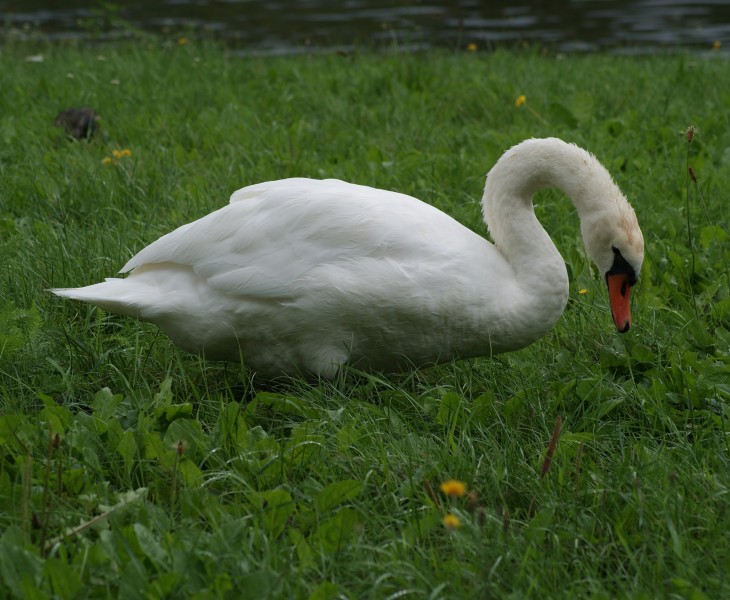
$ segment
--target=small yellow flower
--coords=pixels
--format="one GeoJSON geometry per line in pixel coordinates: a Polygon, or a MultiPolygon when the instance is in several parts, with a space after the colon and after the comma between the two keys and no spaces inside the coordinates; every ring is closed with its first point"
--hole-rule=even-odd
{"type": "Polygon", "coordinates": [[[113,161],[114,160],[110,157],[106,157],[101,160],[103,165],[107,165],[112,163],[113,161]]]}
{"type": "Polygon", "coordinates": [[[183,36],[178,39],[178,44],[182,46],[188,44],[188,42],[187,38],[183,36]]]}
{"type": "Polygon", "coordinates": [[[474,43],[469,43],[466,48],[467,51],[470,52],[476,52],[477,50],[477,45],[474,43]]]}
{"type": "Polygon", "coordinates": [[[445,527],[450,530],[453,530],[461,526],[461,521],[459,517],[451,513],[448,513],[443,517],[442,522],[445,527]]]}
{"type": "Polygon", "coordinates": [[[584,288],[583,288],[578,291],[578,292],[580,295],[584,295],[588,294],[588,289],[584,288]]]}
{"type": "Polygon", "coordinates": [[[525,104],[526,100],[526,96],[525,95],[521,95],[517,97],[515,101],[515,105],[516,107],[520,107],[525,104]]]}
{"type": "Polygon", "coordinates": [[[440,487],[441,491],[448,496],[453,497],[461,497],[465,494],[466,490],[466,486],[463,482],[456,480],[449,480],[442,483],[440,487]]]}
{"type": "Polygon", "coordinates": [[[114,149],[116,150],[112,150],[112,154],[115,159],[119,159],[124,157],[128,157],[132,155],[131,150],[127,149],[119,150],[114,149]]]}
{"type": "Polygon", "coordinates": [[[717,51],[721,48],[721,44],[720,40],[715,40],[712,45],[712,49],[715,51],[717,51]]]}

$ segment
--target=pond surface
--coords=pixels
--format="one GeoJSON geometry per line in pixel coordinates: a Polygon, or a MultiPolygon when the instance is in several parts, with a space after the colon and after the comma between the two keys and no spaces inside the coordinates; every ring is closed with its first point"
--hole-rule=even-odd
{"type": "Polygon", "coordinates": [[[684,0],[516,0],[435,2],[412,0],[344,0],[339,2],[323,0],[276,0],[264,2],[249,0],[119,0],[112,3],[89,0],[0,0],[0,25],[4,25],[4,35],[42,35],[52,39],[114,40],[129,35],[129,27],[174,36],[206,35],[221,39],[241,50],[259,53],[297,53],[315,48],[347,50],[351,48],[389,45],[411,50],[436,46],[458,48],[473,44],[482,49],[503,45],[539,42],[561,51],[593,51],[607,49],[616,52],[649,52],[679,48],[727,50],[730,46],[730,0],[695,2],[684,0]]]}

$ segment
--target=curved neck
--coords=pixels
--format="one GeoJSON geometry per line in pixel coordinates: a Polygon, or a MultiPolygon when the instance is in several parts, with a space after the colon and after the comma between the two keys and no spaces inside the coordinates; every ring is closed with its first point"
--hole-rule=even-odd
{"type": "MultiPolygon", "coordinates": [[[[588,230],[612,217],[617,207],[625,200],[605,169],[591,154],[576,146],[555,138],[528,140],[512,148],[503,155],[488,174],[483,199],[484,217],[496,245],[516,270],[519,278],[522,267],[529,271],[532,264],[539,272],[544,269],[546,260],[563,262],[549,237],[534,215],[532,197],[537,190],[544,188],[558,188],[570,197],[579,215],[584,239],[588,230]],[[599,202],[607,196],[615,195],[614,202],[599,202]]],[[[592,249],[586,244],[590,255],[592,249]]]]}
{"type": "Polygon", "coordinates": [[[576,146],[554,138],[527,140],[506,152],[488,174],[483,199],[484,217],[496,246],[513,268],[516,280],[531,311],[536,311],[544,319],[555,323],[566,305],[568,292],[568,278],[564,261],[549,236],[535,216],[532,201],[533,193],[542,188],[559,188],[571,198],[581,219],[581,227],[585,233],[584,225],[591,222],[595,223],[603,210],[595,201],[606,194],[606,189],[615,188],[609,174],[592,155],[576,146]]]}

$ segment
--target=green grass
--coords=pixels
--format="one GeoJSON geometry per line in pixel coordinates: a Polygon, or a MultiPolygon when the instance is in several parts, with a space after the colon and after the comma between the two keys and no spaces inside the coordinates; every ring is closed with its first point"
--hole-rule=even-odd
{"type": "Polygon", "coordinates": [[[116,47],[72,48],[6,44],[0,61],[0,596],[35,598],[121,597],[126,598],[390,598],[718,598],[730,596],[730,456],[727,413],[730,400],[727,191],[730,187],[730,83],[725,56],[553,56],[536,52],[259,58],[230,56],[216,46],[141,41],[116,47]],[[115,273],[131,255],[167,231],[223,205],[232,191],[253,182],[290,176],[334,177],[405,192],[434,204],[485,236],[479,204],[485,174],[503,150],[525,138],[555,135],[590,149],[604,162],[635,207],[647,242],[646,263],[634,297],[635,327],[624,337],[614,333],[603,283],[587,264],[570,203],[555,191],[539,193],[536,210],[569,264],[572,295],[565,314],[551,333],[526,350],[495,358],[463,361],[388,378],[348,372],[332,383],[262,382],[239,365],[208,363],[179,351],[153,327],[51,296],[46,288],[90,284],[115,273]],[[68,141],[52,122],[59,109],[87,105],[103,115],[101,134],[90,143],[68,141]],[[448,500],[438,489],[450,477],[465,481],[473,497],[448,500]],[[545,477],[540,476],[557,416],[562,418],[562,434],[545,477]],[[440,521],[448,510],[460,517],[463,526],[449,532],[440,521]],[[132,155],[104,164],[113,151],[127,148],[132,155]],[[685,134],[689,124],[699,128],[690,145],[685,134]],[[40,52],[43,63],[24,60],[40,52]]]}

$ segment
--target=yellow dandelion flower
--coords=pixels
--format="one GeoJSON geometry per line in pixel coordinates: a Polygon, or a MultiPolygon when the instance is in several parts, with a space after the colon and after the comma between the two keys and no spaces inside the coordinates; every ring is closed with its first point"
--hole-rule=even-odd
{"type": "Polygon", "coordinates": [[[446,495],[452,497],[461,497],[465,494],[466,490],[466,486],[463,482],[456,480],[449,480],[442,483],[440,487],[441,491],[446,495]]]}
{"type": "Polygon", "coordinates": [[[469,43],[466,48],[467,51],[470,52],[476,52],[478,48],[476,44],[474,43],[469,43]]]}
{"type": "Polygon", "coordinates": [[[103,165],[107,165],[112,163],[113,161],[114,160],[110,157],[106,157],[101,160],[103,165]]]}
{"type": "Polygon", "coordinates": [[[583,288],[578,291],[578,292],[580,295],[584,295],[588,294],[588,289],[584,288],[583,288]]]}
{"type": "Polygon", "coordinates": [[[715,40],[712,45],[712,49],[715,51],[719,50],[721,48],[721,44],[720,40],[715,40]]]}
{"type": "Polygon", "coordinates": [[[183,36],[178,39],[178,44],[182,46],[188,44],[188,40],[187,38],[183,36]]]}
{"type": "Polygon", "coordinates": [[[525,95],[521,95],[517,97],[515,101],[515,105],[516,107],[520,107],[525,104],[526,100],[526,96],[525,95]]]}
{"type": "Polygon", "coordinates": [[[112,152],[113,157],[118,160],[124,157],[128,157],[132,155],[132,151],[128,149],[124,149],[120,150],[114,149],[112,152]]]}
{"type": "Polygon", "coordinates": [[[457,516],[451,513],[448,513],[443,517],[442,522],[445,527],[450,530],[453,530],[461,526],[461,519],[457,516]]]}

